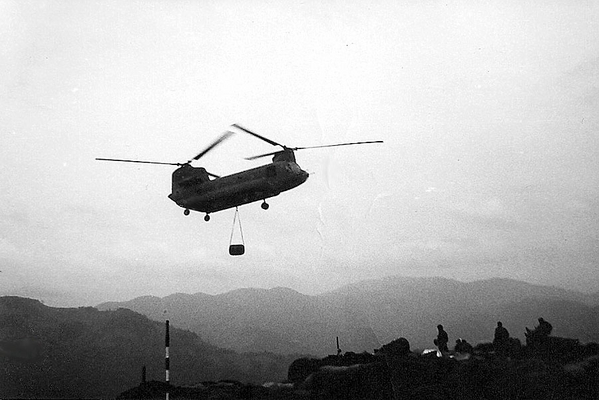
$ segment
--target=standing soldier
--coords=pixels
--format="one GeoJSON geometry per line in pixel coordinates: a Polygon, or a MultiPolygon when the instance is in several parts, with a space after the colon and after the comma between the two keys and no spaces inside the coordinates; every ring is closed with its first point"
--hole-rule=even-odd
{"type": "Polygon", "coordinates": [[[495,351],[501,354],[505,354],[506,353],[509,340],[509,333],[505,327],[503,327],[502,322],[498,321],[495,330],[494,338],[493,343],[495,351]]]}
{"type": "Polygon", "coordinates": [[[437,337],[434,341],[434,343],[442,354],[446,353],[449,351],[447,346],[448,340],[448,335],[441,324],[437,325],[438,333],[437,337]]]}

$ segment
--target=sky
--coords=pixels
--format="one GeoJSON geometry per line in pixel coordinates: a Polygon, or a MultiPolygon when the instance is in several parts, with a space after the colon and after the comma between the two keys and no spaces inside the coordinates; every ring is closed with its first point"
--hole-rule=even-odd
{"type": "MultiPolygon", "coordinates": [[[[465,281],[502,277],[586,292],[598,291],[599,280],[599,3],[592,1],[233,1],[78,1],[0,1],[0,294],[35,298],[55,307],[85,306],[148,295],[163,296],[179,292],[216,294],[243,287],[288,287],[311,296],[354,282],[391,276],[439,276],[465,281]],[[188,216],[169,197],[173,166],[96,162],[96,157],[185,162],[236,123],[287,146],[311,146],[381,139],[385,143],[298,151],[297,162],[311,177],[302,185],[269,200],[270,210],[261,210],[259,202],[239,207],[246,255],[231,258],[228,245],[243,240],[233,224],[234,209],[214,213],[208,224],[197,211],[188,216]]],[[[243,158],[275,150],[271,145],[239,132],[194,164],[221,176],[262,165],[270,159],[248,161],[243,158]]]]}

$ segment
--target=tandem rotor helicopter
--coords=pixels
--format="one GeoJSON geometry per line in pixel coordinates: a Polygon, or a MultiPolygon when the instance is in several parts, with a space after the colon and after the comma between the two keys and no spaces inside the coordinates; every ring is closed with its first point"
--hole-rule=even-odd
{"type": "Polygon", "coordinates": [[[177,163],[105,158],[95,158],[100,161],[109,161],[179,166],[172,174],[172,192],[167,196],[184,210],[184,215],[189,215],[191,210],[205,213],[204,220],[209,222],[211,213],[262,200],[261,206],[265,211],[269,206],[265,199],[276,196],[282,192],[295,188],[305,182],[309,175],[306,171],[302,170],[296,162],[294,151],[298,150],[375,143],[384,143],[380,141],[368,141],[304,147],[288,147],[251,131],[237,124],[231,126],[281,149],[276,151],[247,158],[252,160],[273,155],[271,163],[223,177],[210,173],[203,167],[193,167],[191,163],[199,159],[235,133],[229,129],[201,152],[191,159],[184,163],[177,163]]]}

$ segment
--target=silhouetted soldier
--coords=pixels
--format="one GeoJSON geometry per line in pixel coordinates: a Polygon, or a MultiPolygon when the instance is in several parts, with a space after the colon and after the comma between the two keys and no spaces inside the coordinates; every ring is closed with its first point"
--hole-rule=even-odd
{"type": "Polygon", "coordinates": [[[464,353],[468,353],[472,354],[473,353],[473,349],[472,345],[465,340],[460,338],[458,338],[455,345],[454,350],[455,352],[464,353]]]}
{"type": "Polygon", "coordinates": [[[535,329],[536,336],[537,335],[541,337],[545,337],[550,335],[552,330],[552,325],[548,322],[546,321],[542,318],[538,318],[539,324],[535,329]]]}
{"type": "Polygon", "coordinates": [[[447,346],[448,340],[448,335],[446,331],[444,331],[443,326],[439,324],[437,327],[438,331],[438,333],[437,337],[434,341],[434,343],[438,348],[441,353],[445,353],[449,351],[447,346]]]}
{"type": "Polygon", "coordinates": [[[509,333],[505,327],[503,327],[502,322],[498,321],[495,330],[493,343],[495,350],[499,353],[504,354],[506,353],[509,340],[509,333]]]}
{"type": "Polygon", "coordinates": [[[532,330],[526,328],[526,341],[528,346],[532,346],[545,351],[549,350],[548,348],[549,342],[548,338],[552,331],[552,325],[546,321],[542,318],[538,318],[539,324],[532,330]]]}

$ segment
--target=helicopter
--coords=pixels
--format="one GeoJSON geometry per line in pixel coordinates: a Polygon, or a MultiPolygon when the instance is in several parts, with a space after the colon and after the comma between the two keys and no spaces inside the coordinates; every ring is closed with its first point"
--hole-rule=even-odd
{"type": "Polygon", "coordinates": [[[191,163],[198,160],[221,143],[231,137],[235,132],[229,130],[224,133],[196,156],[184,163],[178,163],[105,158],[96,158],[96,160],[122,162],[166,165],[179,166],[172,174],[172,189],[168,197],[179,206],[184,209],[184,215],[189,215],[191,210],[205,213],[204,220],[208,222],[212,213],[240,206],[246,204],[262,200],[261,208],[267,210],[270,206],[265,200],[299,186],[307,180],[309,174],[300,168],[296,161],[294,152],[298,150],[375,143],[384,143],[378,140],[304,147],[288,147],[249,130],[237,124],[230,126],[255,137],[281,149],[276,151],[247,158],[245,160],[252,160],[264,157],[273,156],[271,163],[222,177],[208,172],[204,167],[193,167],[191,163]]]}

